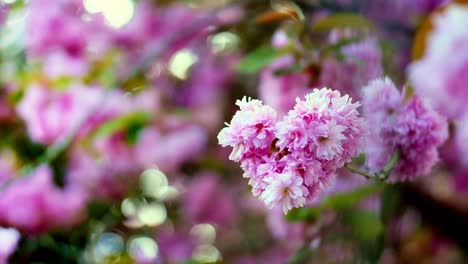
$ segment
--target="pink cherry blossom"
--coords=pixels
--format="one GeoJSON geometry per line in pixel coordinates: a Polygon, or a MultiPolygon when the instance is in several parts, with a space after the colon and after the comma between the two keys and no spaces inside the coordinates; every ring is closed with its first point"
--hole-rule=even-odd
{"type": "Polygon", "coordinates": [[[409,77],[418,94],[428,99],[436,109],[449,118],[459,118],[467,111],[467,105],[465,99],[468,89],[466,85],[468,81],[468,76],[466,73],[468,69],[468,28],[465,26],[468,22],[468,8],[460,5],[451,5],[444,13],[435,16],[433,20],[434,26],[434,31],[429,38],[426,51],[422,59],[415,62],[410,66],[409,73],[409,77]]]}
{"type": "Polygon", "coordinates": [[[401,151],[400,159],[390,177],[390,182],[412,180],[416,177],[427,175],[438,160],[438,148],[444,143],[448,136],[447,121],[430,107],[418,96],[411,97],[407,102],[403,101],[401,93],[389,79],[374,80],[363,89],[364,93],[363,103],[369,135],[366,139],[365,151],[367,155],[367,164],[372,171],[376,172],[381,170],[396,151],[401,151]]]}

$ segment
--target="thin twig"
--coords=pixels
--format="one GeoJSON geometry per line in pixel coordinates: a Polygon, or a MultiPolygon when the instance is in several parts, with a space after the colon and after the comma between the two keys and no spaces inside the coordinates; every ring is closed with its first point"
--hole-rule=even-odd
{"type": "Polygon", "coordinates": [[[375,174],[370,173],[359,169],[348,163],[349,164],[345,164],[345,168],[346,168],[353,173],[358,174],[363,176],[367,179],[373,179],[375,178],[375,174]]]}
{"type": "Polygon", "coordinates": [[[392,155],[387,163],[382,170],[376,173],[371,173],[360,169],[355,167],[351,164],[349,163],[344,166],[346,168],[351,172],[357,174],[364,176],[367,179],[372,179],[382,181],[386,181],[390,175],[392,171],[397,164],[400,159],[401,155],[401,151],[397,149],[392,155]]]}

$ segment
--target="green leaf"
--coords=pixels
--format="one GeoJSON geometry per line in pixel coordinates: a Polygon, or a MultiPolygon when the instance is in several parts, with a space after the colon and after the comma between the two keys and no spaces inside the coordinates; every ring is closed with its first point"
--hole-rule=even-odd
{"type": "Polygon", "coordinates": [[[268,46],[266,46],[258,49],[249,54],[238,63],[237,67],[237,71],[241,73],[249,74],[253,74],[257,72],[277,58],[283,54],[282,50],[278,50],[268,46]]]}
{"type": "Polygon", "coordinates": [[[326,31],[331,30],[337,28],[359,28],[372,29],[376,28],[372,22],[361,15],[353,13],[337,13],[326,17],[316,22],[312,27],[313,30],[320,31],[326,31]]]}
{"type": "Polygon", "coordinates": [[[320,215],[325,208],[324,207],[319,205],[319,206],[304,208],[295,208],[293,209],[289,212],[288,213],[286,217],[288,221],[306,221],[308,222],[315,221],[320,215]]]}
{"type": "Polygon", "coordinates": [[[353,210],[345,214],[345,219],[350,225],[352,229],[353,233],[359,240],[364,241],[375,241],[382,232],[383,230],[383,225],[378,214],[375,212],[364,210],[353,210]]]}
{"type": "Polygon", "coordinates": [[[340,211],[349,209],[356,205],[359,202],[373,194],[377,193],[382,190],[384,185],[381,183],[375,183],[373,184],[364,186],[353,190],[353,191],[342,193],[338,193],[323,199],[322,203],[316,206],[305,208],[296,208],[290,211],[287,215],[287,219],[290,221],[313,221],[321,214],[323,210],[330,209],[338,210],[340,211]]]}
{"type": "Polygon", "coordinates": [[[308,244],[306,244],[306,245],[300,248],[291,258],[287,263],[288,264],[304,264],[308,263],[308,262],[311,257],[313,252],[312,251],[308,244]]]}
{"type": "Polygon", "coordinates": [[[364,263],[377,263],[382,253],[384,246],[384,226],[380,219],[379,214],[376,212],[359,209],[347,210],[343,215],[343,220],[348,223],[351,228],[352,235],[358,247],[360,258],[363,258],[364,263]]]}
{"type": "Polygon", "coordinates": [[[381,219],[384,224],[388,223],[392,215],[394,215],[399,203],[401,202],[400,199],[401,199],[400,194],[401,190],[399,185],[387,185],[381,195],[381,219]]]}
{"type": "Polygon", "coordinates": [[[184,264],[202,264],[204,263],[194,260],[187,260],[189,261],[185,261],[184,264]]]}
{"type": "Polygon", "coordinates": [[[384,184],[376,183],[374,184],[368,185],[361,187],[349,192],[343,193],[338,193],[323,200],[323,204],[327,207],[332,208],[336,210],[344,210],[350,208],[362,200],[377,192],[381,191],[384,184]]]}
{"type": "Polygon", "coordinates": [[[136,111],[138,112],[133,112],[129,114],[123,115],[104,123],[95,130],[92,136],[99,138],[108,136],[118,131],[124,130],[133,127],[138,127],[145,124],[151,120],[151,116],[148,112],[140,111],[136,111]]]}

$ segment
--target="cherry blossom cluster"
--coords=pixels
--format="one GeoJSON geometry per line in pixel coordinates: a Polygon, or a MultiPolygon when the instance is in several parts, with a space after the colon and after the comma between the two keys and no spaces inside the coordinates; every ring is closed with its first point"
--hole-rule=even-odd
{"type": "Polygon", "coordinates": [[[461,170],[463,175],[468,169],[468,143],[467,139],[468,131],[468,119],[466,99],[468,88],[466,84],[468,80],[468,28],[465,26],[468,22],[468,7],[457,4],[453,4],[448,6],[445,11],[432,16],[432,22],[434,29],[430,34],[428,38],[427,47],[421,59],[412,63],[409,69],[409,78],[417,93],[428,100],[435,109],[452,121],[453,140],[449,142],[444,154],[444,159],[450,162],[450,168],[453,170],[461,170]]]}
{"type": "Polygon", "coordinates": [[[234,147],[229,159],[241,163],[245,178],[249,179],[253,194],[261,199],[270,208],[282,208],[285,213],[293,208],[301,207],[314,200],[320,195],[321,191],[331,186],[335,177],[335,171],[360,153],[363,140],[364,130],[363,120],[359,116],[357,109],[361,104],[355,102],[347,95],[342,96],[339,92],[325,88],[315,90],[303,99],[296,99],[296,104],[282,120],[278,119],[276,111],[258,100],[253,100],[244,98],[236,103],[240,109],[236,112],[228,126],[221,130],[218,136],[219,143],[223,146],[229,146],[234,147]]]}
{"type": "Polygon", "coordinates": [[[430,40],[424,55],[421,59],[411,64],[409,71],[409,77],[417,92],[429,100],[429,101],[436,109],[449,118],[459,118],[465,114],[467,109],[466,98],[468,76],[466,73],[468,69],[468,29],[466,25],[468,22],[468,7],[455,5],[450,7],[442,14],[435,17],[432,21],[434,25],[434,31],[430,36],[430,40]]]}
{"type": "Polygon", "coordinates": [[[448,128],[446,119],[431,108],[418,96],[413,96],[406,100],[389,78],[373,80],[369,85],[363,88],[363,105],[368,133],[365,150],[367,159],[367,164],[372,171],[376,172],[383,168],[396,151],[401,151],[400,158],[388,179],[392,182],[412,180],[416,177],[428,174],[439,158],[437,149],[448,139],[448,128]]]}

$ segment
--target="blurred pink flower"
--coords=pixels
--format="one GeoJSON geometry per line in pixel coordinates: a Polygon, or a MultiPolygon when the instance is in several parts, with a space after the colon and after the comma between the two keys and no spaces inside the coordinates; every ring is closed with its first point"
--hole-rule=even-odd
{"type": "Polygon", "coordinates": [[[35,57],[39,57],[60,51],[71,57],[86,57],[88,52],[92,50],[95,55],[102,55],[107,47],[109,30],[103,22],[103,19],[96,15],[86,14],[82,0],[35,0],[28,3],[27,8],[29,14],[26,21],[26,43],[28,55],[35,57]],[[82,18],[86,15],[88,19],[82,18]]]}
{"type": "Polygon", "coordinates": [[[415,62],[410,66],[409,73],[409,77],[417,93],[428,99],[434,107],[449,118],[460,118],[468,109],[465,100],[468,89],[466,84],[468,81],[468,76],[466,73],[468,70],[468,28],[465,26],[468,22],[468,8],[460,5],[451,5],[444,13],[435,16],[433,20],[434,26],[434,31],[428,41],[426,50],[423,58],[415,62]]]}
{"type": "Polygon", "coordinates": [[[17,107],[17,110],[21,118],[25,120],[30,137],[36,142],[44,144],[51,144],[67,135],[87,116],[88,112],[95,107],[99,101],[102,91],[96,88],[91,88],[76,84],[72,85],[63,91],[56,90],[35,84],[26,88],[24,97],[17,107]]]}
{"type": "Polygon", "coordinates": [[[1,228],[0,226],[0,264],[8,264],[8,259],[15,251],[17,247],[18,243],[20,239],[20,234],[17,229],[9,228],[1,228]]]}
{"type": "Polygon", "coordinates": [[[92,197],[100,199],[117,199],[121,198],[137,183],[139,174],[143,168],[139,166],[136,161],[133,147],[126,143],[122,133],[116,133],[107,137],[96,139],[89,150],[78,148],[73,151],[67,169],[67,173],[66,177],[68,185],[79,187],[88,192],[92,197]]]}
{"type": "Polygon", "coordinates": [[[413,96],[407,102],[403,102],[399,91],[389,79],[373,81],[364,89],[363,105],[367,120],[369,135],[366,140],[367,165],[375,172],[379,171],[383,168],[394,152],[401,151],[401,156],[389,179],[391,182],[412,180],[416,177],[427,175],[438,160],[438,148],[448,139],[448,127],[446,119],[441,116],[421,100],[420,96],[413,96]]]}
{"type": "Polygon", "coordinates": [[[23,232],[35,234],[45,232],[51,230],[71,227],[79,223],[82,218],[82,213],[87,200],[86,194],[73,187],[67,186],[63,190],[53,184],[52,179],[52,172],[50,168],[45,166],[41,166],[31,173],[31,174],[18,179],[11,184],[7,186],[0,197],[0,223],[17,228],[23,232]]]}
{"type": "Polygon", "coordinates": [[[232,226],[235,216],[234,202],[231,195],[226,187],[222,186],[219,180],[219,176],[208,172],[194,175],[193,181],[189,184],[183,200],[183,211],[188,220],[195,224],[206,223],[211,223],[224,228],[232,226]]]}
{"type": "Polygon", "coordinates": [[[83,58],[79,57],[70,56],[63,52],[54,52],[46,56],[43,61],[44,64],[43,67],[44,74],[48,77],[53,79],[63,77],[74,77],[81,78],[85,76],[88,72],[90,67],[89,62],[83,58]]]}
{"type": "MultiPolygon", "coordinates": [[[[176,4],[163,8],[156,8],[150,1],[144,0],[139,3],[135,10],[134,16],[130,22],[114,33],[114,41],[116,45],[129,52],[129,59],[134,60],[130,57],[140,57],[144,55],[156,45],[160,45],[162,41],[166,41],[167,37],[186,28],[203,15],[198,10],[189,8],[185,6],[176,4]]],[[[205,27],[201,27],[198,31],[186,36],[170,47],[165,55],[170,55],[176,51],[186,46],[194,40],[201,36],[201,34],[205,27]]]]}

